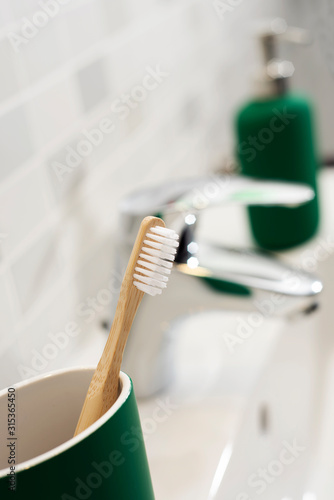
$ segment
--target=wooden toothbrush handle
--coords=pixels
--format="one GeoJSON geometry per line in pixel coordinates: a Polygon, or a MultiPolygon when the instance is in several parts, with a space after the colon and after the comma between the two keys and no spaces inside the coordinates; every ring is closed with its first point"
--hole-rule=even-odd
{"type": "Polygon", "coordinates": [[[119,372],[116,374],[110,374],[113,380],[113,384],[104,386],[109,390],[104,391],[103,389],[94,393],[90,392],[86,397],[77,425],[74,435],[75,436],[79,434],[93,424],[109,410],[117,400],[120,392],[120,385],[119,372]]]}
{"type": "Polygon", "coordinates": [[[139,231],[125,274],[122,284],[119,298],[114,319],[108,339],[101,358],[91,381],[81,413],[75,432],[75,436],[91,425],[109,410],[116,401],[119,394],[119,377],[123,354],[127,339],[136,313],[145,292],[139,290],[133,283],[133,277],[139,256],[148,230],[153,226],[158,226],[165,227],[164,222],[156,217],[146,217],[141,224],[139,231]]]}
{"type": "Polygon", "coordinates": [[[75,432],[74,436],[76,436],[96,421],[109,410],[116,401],[119,395],[120,385],[119,377],[123,354],[129,332],[135,315],[144,293],[132,286],[131,293],[127,295],[127,299],[125,303],[121,300],[123,294],[121,293],[112,327],[107,342],[100,360],[89,387],[86,397],[75,432]]]}

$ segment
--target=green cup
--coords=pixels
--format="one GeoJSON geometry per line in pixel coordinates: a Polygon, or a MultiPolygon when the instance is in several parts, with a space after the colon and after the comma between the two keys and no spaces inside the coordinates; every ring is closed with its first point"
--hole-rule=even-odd
{"type": "Polygon", "coordinates": [[[0,451],[0,499],[31,500],[154,500],[154,496],[139,417],[131,379],[122,372],[120,376],[122,390],[118,400],[107,413],[85,431],[73,438],[74,432],[94,369],[90,368],[74,368],[36,377],[0,392],[0,426],[1,430],[0,451]]]}

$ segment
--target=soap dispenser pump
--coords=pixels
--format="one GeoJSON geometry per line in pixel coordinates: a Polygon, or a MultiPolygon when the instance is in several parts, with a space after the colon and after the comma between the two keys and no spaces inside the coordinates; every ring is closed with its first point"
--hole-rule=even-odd
{"type": "Polygon", "coordinates": [[[304,183],[312,187],[315,192],[314,199],[299,207],[248,207],[251,228],[254,238],[261,247],[271,250],[281,250],[293,247],[306,241],[314,235],[318,226],[319,215],[316,184],[317,162],[313,125],[313,114],[309,100],[304,97],[289,92],[289,80],[294,72],[293,63],[278,57],[279,44],[284,41],[292,43],[305,44],[309,42],[309,35],[304,29],[288,27],[284,19],[276,19],[267,30],[259,34],[264,60],[264,65],[257,81],[257,97],[240,110],[236,118],[237,148],[242,174],[257,178],[283,180],[304,183]]]}

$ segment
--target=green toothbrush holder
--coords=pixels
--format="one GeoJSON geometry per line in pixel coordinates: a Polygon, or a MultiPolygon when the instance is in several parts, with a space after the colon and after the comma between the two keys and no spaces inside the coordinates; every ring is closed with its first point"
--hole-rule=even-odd
{"type": "Polygon", "coordinates": [[[0,415],[2,432],[0,451],[0,498],[4,500],[12,498],[16,500],[130,500],[154,500],[154,496],[136,402],[131,379],[122,372],[120,376],[122,389],[119,398],[109,411],[90,427],[74,438],[72,438],[94,370],[90,368],[74,368],[44,375],[22,382],[0,392],[0,415]]]}

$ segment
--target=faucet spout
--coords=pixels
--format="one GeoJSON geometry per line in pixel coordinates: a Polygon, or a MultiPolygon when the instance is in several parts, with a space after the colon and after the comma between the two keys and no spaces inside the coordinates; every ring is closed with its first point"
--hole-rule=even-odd
{"type": "MultiPolygon", "coordinates": [[[[196,236],[197,211],[219,204],[239,204],[299,205],[313,198],[314,194],[309,187],[296,184],[265,182],[235,177],[209,176],[210,177],[174,182],[128,196],[121,204],[121,236],[118,248],[118,264],[120,271],[125,268],[141,218],[146,215],[160,213],[169,217],[179,216],[174,223],[179,225],[174,227],[180,234],[180,244],[175,261],[175,267],[167,288],[161,296],[152,299],[145,295],[134,322],[124,355],[124,369],[133,378],[137,397],[148,397],[166,388],[173,377],[173,326],[188,316],[203,312],[229,310],[254,311],[256,302],[263,296],[274,295],[285,297],[282,301],[277,300],[273,315],[292,314],[296,311],[310,310],[322,288],[322,284],[315,276],[296,270],[269,254],[253,250],[228,248],[201,241],[196,236]],[[226,292],[226,285],[245,293],[236,297],[226,292]]],[[[168,221],[169,228],[174,226],[168,221]]]]}

